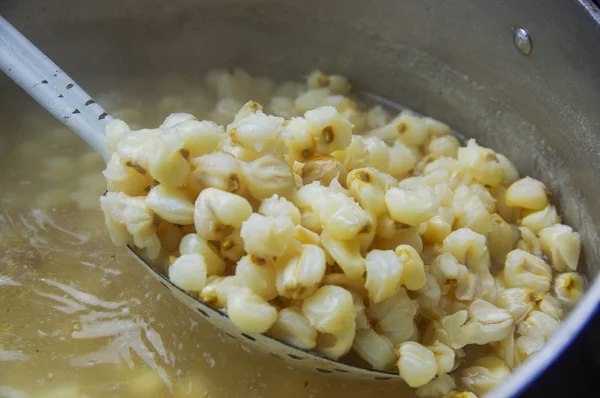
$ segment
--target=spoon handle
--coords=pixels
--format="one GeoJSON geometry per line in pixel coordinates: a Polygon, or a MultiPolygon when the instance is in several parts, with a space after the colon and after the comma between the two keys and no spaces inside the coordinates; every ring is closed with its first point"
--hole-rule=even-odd
{"type": "Polygon", "coordinates": [[[66,125],[105,159],[109,160],[104,141],[104,131],[106,126],[113,118],[98,104],[72,79],[7,21],[0,15],[0,68],[14,81],[57,119],[66,125]]]}

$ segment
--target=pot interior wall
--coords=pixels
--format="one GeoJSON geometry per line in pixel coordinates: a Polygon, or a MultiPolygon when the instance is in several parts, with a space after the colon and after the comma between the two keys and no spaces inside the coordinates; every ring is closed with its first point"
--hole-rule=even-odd
{"type": "MultiPolygon", "coordinates": [[[[600,184],[591,183],[600,173],[600,113],[596,112],[600,99],[600,54],[589,50],[596,47],[600,35],[577,2],[474,2],[366,0],[349,1],[183,1],[76,2],[66,5],[58,1],[39,0],[24,2],[5,0],[0,6],[3,15],[92,93],[107,88],[119,88],[119,82],[132,76],[146,76],[149,91],[161,89],[153,85],[154,77],[176,72],[192,82],[213,67],[242,67],[250,72],[283,78],[299,78],[316,67],[329,72],[347,75],[359,90],[374,93],[420,112],[442,119],[462,134],[503,153],[513,160],[521,171],[541,179],[549,186],[566,222],[581,232],[584,241],[585,273],[591,279],[598,273],[597,224],[593,220],[600,220],[600,184]],[[512,31],[515,26],[526,26],[533,37],[534,51],[529,57],[522,56],[512,44],[512,31]],[[91,77],[102,77],[104,87],[90,87],[91,77]]],[[[0,77],[2,103],[13,101],[17,89],[4,77],[0,77]]]]}

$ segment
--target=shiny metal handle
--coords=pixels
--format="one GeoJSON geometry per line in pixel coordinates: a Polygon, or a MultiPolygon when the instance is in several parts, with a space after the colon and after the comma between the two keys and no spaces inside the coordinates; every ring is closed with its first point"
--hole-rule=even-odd
{"type": "Polygon", "coordinates": [[[104,137],[105,126],[112,119],[104,109],[99,105],[78,85],[72,79],[0,15],[0,68],[13,80],[57,119],[65,124],[79,136],[106,160],[108,156],[105,146],[104,137]]]}

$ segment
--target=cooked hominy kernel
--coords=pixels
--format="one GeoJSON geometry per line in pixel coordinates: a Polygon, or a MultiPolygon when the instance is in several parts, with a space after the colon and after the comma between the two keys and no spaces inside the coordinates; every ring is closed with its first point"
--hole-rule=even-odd
{"type": "Polygon", "coordinates": [[[496,212],[505,220],[509,223],[516,223],[519,219],[522,212],[520,208],[510,207],[507,203],[506,197],[508,190],[505,186],[501,185],[490,189],[490,192],[496,201],[496,212]]]}
{"type": "Polygon", "coordinates": [[[243,194],[246,190],[246,183],[244,178],[240,161],[230,154],[225,152],[216,152],[191,159],[190,162],[194,169],[190,174],[187,184],[198,191],[204,188],[213,187],[221,190],[238,194],[243,194]]]}
{"type": "Polygon", "coordinates": [[[509,311],[517,322],[521,320],[539,304],[543,299],[543,295],[528,289],[520,288],[511,288],[503,290],[498,296],[497,301],[498,306],[509,311]]]}
{"type": "Polygon", "coordinates": [[[246,72],[241,69],[237,68],[227,70],[221,69],[210,72],[206,77],[205,81],[207,86],[213,89],[216,93],[218,98],[235,98],[241,100],[249,97],[252,86],[252,77],[246,72]]]}
{"type": "Polygon", "coordinates": [[[521,219],[520,224],[525,227],[526,227],[536,234],[540,232],[543,229],[560,223],[560,218],[558,215],[555,207],[551,205],[547,205],[543,210],[532,212],[526,215],[521,219]]]}
{"type": "Polygon", "coordinates": [[[362,208],[377,218],[384,213],[386,209],[385,204],[385,194],[388,189],[398,184],[394,179],[374,168],[366,167],[368,168],[357,168],[349,173],[346,179],[346,184],[350,192],[358,202],[362,208]]]}
{"type": "Polygon", "coordinates": [[[461,382],[469,389],[479,395],[483,395],[490,391],[504,380],[510,376],[511,372],[510,370],[502,360],[494,356],[486,356],[475,361],[472,366],[464,369],[461,373],[461,382]]]}
{"type": "Polygon", "coordinates": [[[269,331],[272,336],[294,346],[305,349],[313,349],[317,344],[317,331],[311,325],[307,318],[303,315],[301,310],[296,307],[287,307],[278,312],[277,319],[269,331]]]}
{"type": "Polygon", "coordinates": [[[364,142],[362,137],[357,135],[353,135],[351,141],[350,145],[343,150],[334,152],[332,154],[343,166],[345,170],[351,170],[368,166],[370,157],[370,153],[365,142],[364,142]]]}
{"type": "Polygon", "coordinates": [[[486,238],[482,235],[474,232],[466,228],[461,228],[453,232],[444,239],[443,244],[443,251],[452,254],[460,264],[463,264],[476,273],[486,268],[489,264],[489,254],[486,245],[486,238]]]}
{"type": "Polygon", "coordinates": [[[410,339],[414,334],[416,328],[414,320],[418,310],[418,303],[414,300],[410,299],[405,289],[401,288],[398,293],[378,303],[371,303],[366,311],[367,317],[371,326],[379,333],[387,337],[391,342],[395,346],[410,339]]]}
{"type": "Polygon", "coordinates": [[[303,314],[307,317],[313,327],[319,331],[324,333],[335,334],[341,333],[352,324],[354,324],[354,314],[353,299],[351,293],[342,287],[330,285],[320,287],[314,294],[304,300],[302,307],[303,314]]]}
{"type": "Polygon", "coordinates": [[[200,121],[191,119],[181,122],[168,127],[163,127],[163,134],[175,139],[181,140],[183,147],[191,158],[200,156],[214,151],[221,142],[224,137],[224,132],[222,127],[211,121],[200,121]]]}
{"type": "Polygon", "coordinates": [[[516,249],[507,254],[504,271],[504,278],[508,287],[519,287],[529,289],[539,293],[544,293],[549,291],[552,279],[552,271],[549,265],[542,259],[520,249],[516,249]]]}
{"type": "Polygon", "coordinates": [[[253,255],[264,258],[275,257],[283,255],[294,236],[296,229],[290,217],[286,216],[264,216],[254,212],[250,217],[243,222],[241,229],[241,236],[244,241],[244,247],[247,252],[253,255]]]}
{"type": "Polygon", "coordinates": [[[556,278],[554,284],[554,292],[557,298],[568,306],[573,306],[578,300],[582,294],[585,284],[581,275],[575,272],[566,272],[568,273],[559,274],[556,278]]]}
{"type": "Polygon", "coordinates": [[[365,270],[365,262],[361,254],[359,238],[343,241],[334,239],[327,231],[323,231],[321,235],[321,243],[326,252],[327,252],[350,278],[357,278],[363,275],[365,270]]]}
{"type": "Polygon", "coordinates": [[[293,299],[302,299],[312,295],[322,280],[326,270],[326,260],[324,251],[319,246],[308,244],[302,244],[300,253],[290,258],[283,257],[277,261],[277,270],[276,285],[279,295],[285,297],[293,299]]]}
{"type": "Polygon", "coordinates": [[[456,158],[460,144],[457,138],[451,135],[445,135],[433,139],[429,143],[427,147],[429,154],[433,159],[437,159],[443,157],[449,157],[456,158]]]}
{"type": "Polygon", "coordinates": [[[444,398],[478,398],[474,393],[467,391],[453,391],[443,397],[444,398]]]}
{"type": "Polygon", "coordinates": [[[553,268],[560,272],[570,271],[574,271],[578,268],[579,257],[581,249],[581,242],[580,235],[570,227],[562,224],[556,224],[556,225],[542,229],[539,233],[543,251],[550,259],[553,268]]]}
{"type": "Polygon", "coordinates": [[[377,333],[371,328],[367,328],[365,329],[357,329],[355,338],[352,346],[353,350],[372,366],[374,369],[387,370],[393,367],[397,359],[392,343],[384,336],[377,333]]]}
{"type": "Polygon", "coordinates": [[[300,175],[302,179],[303,185],[306,185],[316,181],[325,186],[329,186],[333,180],[345,179],[346,171],[342,164],[332,156],[328,155],[317,155],[309,159],[303,164],[300,175]]]}
{"type": "Polygon", "coordinates": [[[432,351],[425,347],[415,342],[404,342],[397,347],[397,353],[399,357],[397,364],[401,376],[410,387],[419,387],[424,385],[431,381],[437,374],[437,365],[435,357],[432,351]]]}
{"type": "Polygon", "coordinates": [[[474,139],[470,139],[465,147],[459,148],[457,157],[459,165],[471,174],[479,183],[493,187],[501,184],[504,177],[504,172],[494,151],[490,149],[479,146],[474,139]]]}
{"type": "Polygon", "coordinates": [[[282,117],[286,119],[290,119],[295,116],[297,116],[297,112],[295,107],[294,102],[291,98],[285,97],[279,97],[275,96],[277,97],[272,97],[265,107],[266,111],[276,116],[282,117]]]}
{"type": "Polygon", "coordinates": [[[403,266],[395,252],[390,250],[385,251],[379,250],[372,250],[367,255],[365,260],[367,277],[365,286],[369,293],[369,298],[372,303],[378,303],[398,293],[401,287],[402,275],[403,266]]]}
{"type": "Polygon", "coordinates": [[[437,373],[439,377],[450,372],[454,369],[455,363],[455,354],[454,350],[445,344],[437,340],[433,345],[427,347],[434,353],[437,364],[437,373]]]}
{"type": "Polygon", "coordinates": [[[440,206],[440,202],[438,197],[427,189],[423,187],[417,190],[398,188],[390,188],[385,195],[385,201],[388,212],[391,218],[398,222],[412,226],[416,226],[423,222],[427,221],[435,216],[440,206]]]}
{"type": "Polygon", "coordinates": [[[470,196],[464,203],[454,204],[453,208],[455,215],[455,228],[467,228],[482,235],[488,234],[492,228],[492,220],[491,216],[482,202],[477,196],[470,196]]]}
{"type": "Polygon", "coordinates": [[[255,294],[249,289],[241,287],[231,289],[227,296],[227,313],[232,322],[241,329],[247,332],[254,333],[263,333],[269,330],[275,322],[277,318],[277,310],[261,297],[255,294]]]}
{"type": "Polygon", "coordinates": [[[348,240],[353,239],[361,234],[367,234],[374,229],[372,220],[368,213],[364,210],[351,198],[341,193],[332,193],[326,196],[326,200],[321,207],[319,214],[323,229],[334,239],[341,240],[348,240]]]}
{"type": "Polygon", "coordinates": [[[551,316],[540,311],[532,311],[524,321],[520,322],[518,328],[517,327],[518,332],[521,336],[542,337],[546,340],[558,329],[560,322],[551,316]]]}
{"type": "Polygon", "coordinates": [[[207,303],[217,308],[224,308],[227,304],[227,298],[230,292],[239,287],[237,278],[234,276],[209,276],[204,287],[200,292],[200,298],[207,303]]]}
{"type": "Polygon", "coordinates": [[[394,250],[401,263],[403,268],[402,275],[402,284],[410,290],[417,290],[423,287],[426,283],[426,279],[423,261],[417,252],[412,246],[406,245],[400,245],[394,250]]]}
{"type": "Polygon", "coordinates": [[[513,228],[497,214],[491,214],[491,229],[487,236],[488,249],[492,260],[500,264],[504,264],[506,256],[513,248],[513,228]]]}
{"type": "Polygon", "coordinates": [[[196,253],[204,257],[207,274],[208,276],[217,275],[221,275],[225,269],[225,263],[219,254],[219,251],[205,240],[201,238],[195,233],[191,233],[184,236],[181,241],[179,247],[180,255],[196,253]]]}
{"type": "Polygon", "coordinates": [[[530,177],[525,177],[511,184],[506,193],[506,203],[512,207],[518,207],[530,210],[541,210],[548,206],[548,191],[544,184],[537,180],[530,177]]]}
{"type": "Polygon", "coordinates": [[[176,285],[185,290],[199,292],[206,285],[207,273],[205,261],[203,256],[197,253],[191,253],[189,254],[184,254],[179,257],[169,266],[168,273],[169,279],[176,285]]]}
{"type": "Polygon", "coordinates": [[[300,225],[301,221],[301,215],[299,209],[291,202],[284,197],[280,197],[276,194],[262,201],[258,211],[261,214],[265,216],[288,216],[292,221],[296,225],[300,225]]]}
{"type": "Polygon", "coordinates": [[[284,119],[280,117],[266,115],[260,110],[236,121],[228,126],[228,133],[234,143],[238,144],[245,148],[261,154],[269,154],[282,155],[286,153],[287,149],[284,142],[281,138],[283,131],[283,125],[284,119]]]}
{"type": "Polygon", "coordinates": [[[329,154],[336,151],[345,149],[351,142],[352,136],[352,124],[339,114],[335,108],[330,106],[324,106],[306,112],[304,116],[305,117],[310,134],[314,137],[316,146],[315,149],[319,154],[329,154]]]}
{"type": "Polygon", "coordinates": [[[131,130],[127,123],[118,119],[114,119],[108,123],[105,129],[105,134],[104,134],[106,146],[111,153],[116,153],[119,143],[127,133],[131,132],[131,130]]]}
{"type": "Polygon", "coordinates": [[[231,193],[213,188],[207,188],[200,193],[195,203],[194,216],[194,221],[197,234],[201,237],[207,240],[218,240],[225,237],[235,229],[241,228],[243,222],[251,216],[252,212],[252,208],[249,202],[244,198],[231,193]]]}
{"type": "Polygon", "coordinates": [[[260,200],[268,198],[276,194],[283,197],[291,197],[296,187],[296,185],[292,170],[284,159],[271,155],[265,155],[251,162],[243,164],[243,172],[248,184],[248,190],[253,197],[260,200]]]}
{"type": "Polygon", "coordinates": [[[174,224],[185,225],[189,225],[194,223],[193,217],[194,213],[194,205],[190,197],[189,192],[182,188],[173,188],[159,184],[150,190],[145,199],[146,205],[155,213],[163,219],[174,224]]]}
{"type": "Polygon", "coordinates": [[[525,227],[518,227],[518,234],[520,235],[520,239],[515,244],[516,248],[523,250],[537,257],[542,257],[542,243],[539,237],[529,229],[525,227]]]}
{"type": "Polygon", "coordinates": [[[336,334],[326,333],[319,333],[317,340],[317,344],[315,351],[320,354],[330,358],[337,359],[345,355],[351,350],[353,341],[354,341],[356,332],[356,326],[354,320],[340,332],[336,334]]]}
{"type": "Polygon", "coordinates": [[[376,137],[367,137],[362,139],[362,141],[366,147],[368,151],[368,160],[366,166],[373,167],[383,172],[387,173],[389,168],[390,162],[390,150],[384,141],[376,137]]]}
{"type": "Polygon", "coordinates": [[[414,168],[417,162],[417,159],[413,151],[412,151],[400,140],[396,140],[391,147],[388,148],[388,164],[384,171],[388,173],[397,179],[401,179],[407,177],[408,173],[414,168]]]}
{"type": "Polygon", "coordinates": [[[109,191],[122,192],[130,196],[139,196],[145,193],[147,188],[151,186],[153,180],[147,171],[122,158],[118,153],[114,153],[109,161],[103,174],[107,182],[107,187],[109,191]]]}
{"type": "Polygon", "coordinates": [[[220,239],[220,253],[222,257],[231,261],[236,262],[238,261],[245,255],[244,242],[240,234],[240,229],[234,229],[231,233],[220,239]]]}
{"type": "Polygon", "coordinates": [[[330,89],[333,93],[345,95],[349,94],[351,88],[350,84],[347,79],[343,76],[339,75],[327,75],[318,70],[314,70],[307,78],[307,84],[309,89],[326,87],[330,89]]]}
{"type": "Polygon", "coordinates": [[[499,153],[496,153],[496,156],[499,163],[503,170],[504,174],[503,184],[508,186],[516,181],[520,179],[518,171],[512,162],[505,156],[499,153]]]}
{"type": "Polygon", "coordinates": [[[246,255],[237,262],[235,270],[235,275],[238,281],[238,284],[249,289],[255,294],[268,301],[274,299],[278,294],[275,281],[276,279],[276,273],[273,260],[257,257],[253,255],[246,255]]]}
{"type": "Polygon", "coordinates": [[[568,303],[566,303],[558,298],[553,296],[549,294],[546,294],[538,305],[538,309],[544,313],[560,321],[564,315],[564,310],[563,306],[569,307],[568,303]]]}

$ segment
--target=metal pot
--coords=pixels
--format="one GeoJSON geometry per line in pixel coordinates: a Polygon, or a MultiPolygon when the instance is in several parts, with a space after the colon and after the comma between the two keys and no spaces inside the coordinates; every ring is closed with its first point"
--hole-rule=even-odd
{"type": "MultiPolygon", "coordinates": [[[[600,51],[600,13],[591,0],[519,1],[488,2],[424,0],[281,1],[271,0],[176,0],[169,2],[154,0],[64,2],[56,0],[0,1],[1,13],[86,88],[86,77],[102,75],[115,87],[126,77],[143,75],[152,83],[152,77],[173,71],[194,78],[213,67],[240,66],[249,71],[282,78],[299,77],[316,67],[348,76],[359,90],[371,92],[447,122],[460,132],[509,156],[522,172],[543,180],[550,188],[566,222],[580,231],[585,245],[582,268],[590,284],[588,292],[544,349],[518,369],[513,377],[490,395],[503,398],[518,393],[556,359],[586,324],[600,303],[600,281],[596,279],[600,262],[600,251],[595,244],[599,239],[600,185],[592,183],[600,173],[600,51]]],[[[0,91],[4,103],[18,88],[0,76],[0,91]]]]}

